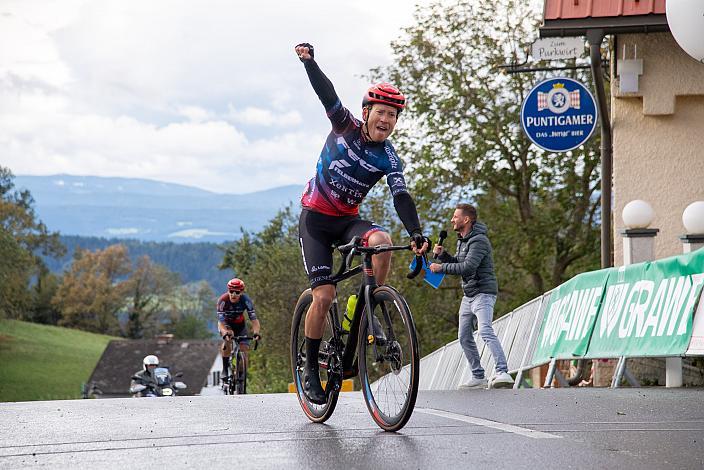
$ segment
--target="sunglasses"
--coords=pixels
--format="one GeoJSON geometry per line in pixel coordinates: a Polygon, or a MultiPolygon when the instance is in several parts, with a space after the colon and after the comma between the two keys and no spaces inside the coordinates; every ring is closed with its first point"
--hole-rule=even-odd
{"type": "Polygon", "coordinates": [[[229,294],[234,295],[241,295],[242,293],[242,291],[229,291],[229,294]]]}

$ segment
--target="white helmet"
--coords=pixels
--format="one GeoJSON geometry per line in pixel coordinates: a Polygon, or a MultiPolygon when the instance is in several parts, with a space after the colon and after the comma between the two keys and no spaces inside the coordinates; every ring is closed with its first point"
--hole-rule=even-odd
{"type": "Polygon", "coordinates": [[[143,364],[146,371],[149,365],[153,365],[158,366],[159,364],[159,360],[157,356],[153,355],[148,355],[144,357],[143,362],[143,364]]]}

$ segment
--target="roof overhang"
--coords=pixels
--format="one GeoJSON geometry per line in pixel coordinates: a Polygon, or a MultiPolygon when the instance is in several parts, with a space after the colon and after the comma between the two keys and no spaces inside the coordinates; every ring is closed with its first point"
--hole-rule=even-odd
{"type": "Polygon", "coordinates": [[[605,35],[612,34],[647,33],[666,32],[670,31],[665,14],[649,14],[647,15],[606,17],[545,20],[539,29],[540,38],[551,37],[561,37],[586,36],[589,30],[603,30],[605,35]]]}

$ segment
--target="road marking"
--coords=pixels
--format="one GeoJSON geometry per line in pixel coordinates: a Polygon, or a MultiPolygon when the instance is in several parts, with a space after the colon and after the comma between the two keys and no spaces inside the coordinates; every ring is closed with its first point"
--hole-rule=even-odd
{"type": "Polygon", "coordinates": [[[426,408],[416,408],[415,411],[423,413],[460,421],[472,424],[498,429],[503,431],[517,434],[536,439],[549,439],[562,438],[562,436],[547,433],[530,429],[490,420],[469,416],[449,412],[441,410],[426,408]]]}

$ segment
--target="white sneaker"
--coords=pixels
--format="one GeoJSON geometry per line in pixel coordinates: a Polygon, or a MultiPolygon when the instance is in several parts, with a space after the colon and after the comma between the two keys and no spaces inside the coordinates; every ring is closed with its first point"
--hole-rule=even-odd
{"type": "Polygon", "coordinates": [[[513,388],[514,381],[510,375],[506,372],[497,372],[492,378],[489,384],[489,388],[513,388]]]}
{"type": "Polygon", "coordinates": [[[458,390],[475,389],[483,388],[487,388],[488,382],[486,378],[478,378],[472,377],[467,383],[459,385],[458,390]]]}

